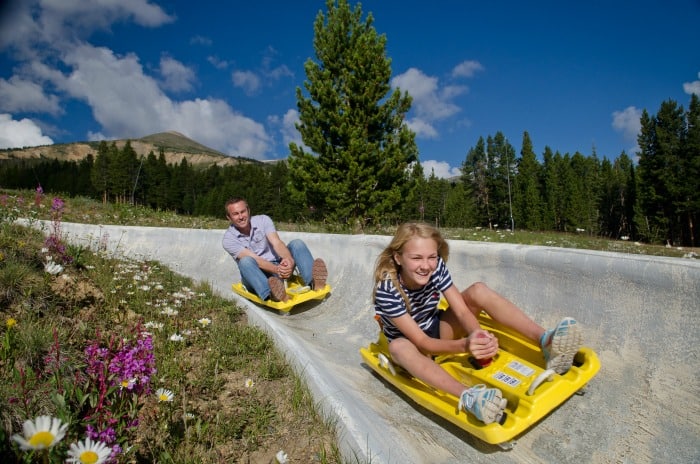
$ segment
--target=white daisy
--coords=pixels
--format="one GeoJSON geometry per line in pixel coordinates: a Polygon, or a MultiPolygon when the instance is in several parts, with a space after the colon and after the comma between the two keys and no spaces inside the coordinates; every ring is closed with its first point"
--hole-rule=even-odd
{"type": "Polygon", "coordinates": [[[69,463],[90,464],[100,464],[105,462],[109,457],[112,450],[103,443],[99,441],[93,441],[88,437],[86,440],[71,444],[68,453],[69,458],[65,461],[69,463]]]}
{"type": "Polygon", "coordinates": [[[64,268],[63,267],[63,266],[59,264],[52,261],[47,261],[44,267],[45,271],[46,272],[52,275],[56,275],[62,272],[64,268]]]}
{"type": "Polygon", "coordinates": [[[36,450],[50,448],[60,441],[65,435],[69,424],[63,424],[60,419],[47,416],[38,416],[35,421],[29,420],[25,421],[23,425],[24,436],[17,434],[13,435],[12,439],[19,443],[20,447],[24,450],[36,450]]]}
{"type": "Polygon", "coordinates": [[[163,388],[159,388],[156,392],[157,397],[159,402],[172,402],[174,397],[174,393],[170,390],[163,388]]]}
{"type": "Polygon", "coordinates": [[[253,380],[249,378],[245,380],[245,387],[248,388],[252,388],[255,384],[253,380]]]}
{"type": "Polygon", "coordinates": [[[184,340],[184,338],[182,335],[175,333],[176,334],[172,334],[169,338],[170,340],[175,342],[179,342],[184,340]]]}
{"type": "Polygon", "coordinates": [[[202,327],[206,327],[211,324],[211,319],[205,317],[198,320],[198,322],[202,327]]]}

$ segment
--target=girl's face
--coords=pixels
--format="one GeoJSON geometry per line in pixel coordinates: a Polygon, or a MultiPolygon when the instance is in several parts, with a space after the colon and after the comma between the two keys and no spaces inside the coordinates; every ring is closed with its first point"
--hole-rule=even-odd
{"type": "Polygon", "coordinates": [[[400,275],[405,286],[411,290],[415,290],[427,284],[430,277],[437,267],[438,255],[437,243],[433,239],[429,238],[414,237],[404,244],[402,251],[394,254],[394,258],[396,262],[400,267],[400,275]]]}

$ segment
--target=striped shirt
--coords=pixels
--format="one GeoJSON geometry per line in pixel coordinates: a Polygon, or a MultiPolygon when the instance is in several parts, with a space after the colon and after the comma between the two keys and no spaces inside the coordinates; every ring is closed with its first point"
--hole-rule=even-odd
{"type": "MultiPolygon", "coordinates": [[[[439,316],[438,304],[442,293],[453,284],[450,274],[443,259],[439,257],[437,266],[426,285],[416,290],[409,290],[401,283],[403,291],[407,294],[411,309],[410,315],[422,330],[427,330],[439,316]]],[[[375,312],[380,317],[384,333],[389,341],[404,335],[395,326],[392,319],[403,315],[408,312],[403,298],[389,278],[377,283],[375,298],[375,312]]]]}

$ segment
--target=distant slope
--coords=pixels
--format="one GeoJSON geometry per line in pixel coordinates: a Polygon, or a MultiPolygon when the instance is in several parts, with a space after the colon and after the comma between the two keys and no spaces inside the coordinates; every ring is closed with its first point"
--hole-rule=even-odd
{"type": "MultiPolygon", "coordinates": [[[[206,167],[213,165],[226,166],[242,163],[258,163],[259,161],[241,157],[232,157],[201,144],[175,131],[170,131],[149,135],[138,139],[128,139],[107,141],[108,144],[115,143],[121,150],[128,140],[138,156],[148,156],[151,151],[158,156],[162,146],[167,164],[179,164],[185,157],[188,163],[195,166],[206,167]]],[[[50,145],[17,149],[8,149],[0,150],[0,162],[6,160],[29,159],[56,159],[64,161],[79,161],[85,158],[90,154],[96,155],[100,142],[74,142],[74,143],[50,145]]]]}

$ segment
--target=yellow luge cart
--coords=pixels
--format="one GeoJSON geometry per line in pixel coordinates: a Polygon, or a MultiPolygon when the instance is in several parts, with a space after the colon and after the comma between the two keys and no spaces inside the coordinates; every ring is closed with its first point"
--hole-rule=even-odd
{"type": "Polygon", "coordinates": [[[482,368],[469,353],[463,354],[438,356],[436,360],[449,374],[467,386],[482,384],[500,389],[508,402],[505,418],[501,423],[484,424],[472,415],[458,410],[458,398],[434,389],[414,377],[390,360],[387,341],[380,329],[379,341],[359,350],[363,359],[368,366],[419,405],[447,420],[487,443],[498,445],[505,449],[510,449],[516,444],[514,439],[576,393],[581,391],[600,369],[600,363],[597,356],[590,348],[582,347],[575,356],[573,367],[562,376],[546,369],[542,352],[539,346],[517,332],[505,327],[483,313],[478,317],[482,328],[495,334],[499,341],[499,352],[490,365],[482,368]]]}
{"type": "Polygon", "coordinates": [[[331,289],[330,285],[326,284],[322,289],[316,290],[306,286],[298,275],[294,275],[285,282],[287,294],[290,298],[285,302],[260,299],[257,295],[251,292],[240,282],[232,284],[232,290],[236,293],[254,302],[264,306],[284,312],[289,312],[296,305],[312,300],[322,300],[330,293],[331,289]]]}

